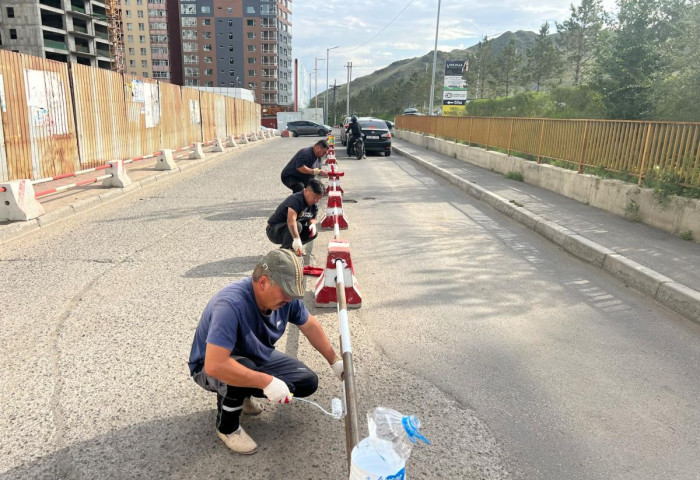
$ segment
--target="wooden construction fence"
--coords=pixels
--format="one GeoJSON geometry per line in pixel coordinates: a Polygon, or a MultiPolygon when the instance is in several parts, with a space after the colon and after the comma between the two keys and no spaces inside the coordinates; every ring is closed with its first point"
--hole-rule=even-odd
{"type": "Polygon", "coordinates": [[[23,179],[41,179],[98,166],[115,159],[126,159],[149,154],[165,148],[176,149],[195,142],[203,142],[230,135],[238,136],[260,130],[261,106],[253,102],[156,81],[76,64],[71,64],[0,50],[0,182],[23,179]]]}
{"type": "Polygon", "coordinates": [[[396,126],[401,129],[428,134],[439,137],[504,151],[509,155],[513,152],[528,154],[537,158],[538,164],[544,158],[579,164],[579,173],[586,167],[603,168],[610,171],[625,172],[638,177],[640,181],[651,172],[669,175],[677,184],[693,187],[700,187],[700,123],[600,120],[580,120],[506,117],[442,117],[401,115],[397,117],[396,126]]]}

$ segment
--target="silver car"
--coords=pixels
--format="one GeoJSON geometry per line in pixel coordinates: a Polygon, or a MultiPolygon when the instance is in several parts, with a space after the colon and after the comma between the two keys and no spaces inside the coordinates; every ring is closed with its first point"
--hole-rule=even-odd
{"type": "Polygon", "coordinates": [[[314,135],[325,136],[329,134],[332,130],[330,126],[306,120],[300,120],[296,121],[292,121],[287,123],[286,129],[295,137],[302,135],[314,135]]]}

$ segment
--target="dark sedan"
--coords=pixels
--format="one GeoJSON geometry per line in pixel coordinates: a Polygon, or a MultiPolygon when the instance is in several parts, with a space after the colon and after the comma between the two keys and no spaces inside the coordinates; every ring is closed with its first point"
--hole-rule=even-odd
{"type": "Polygon", "coordinates": [[[381,119],[369,117],[360,117],[358,120],[362,132],[365,136],[365,149],[368,153],[372,152],[383,153],[387,157],[391,155],[391,135],[387,123],[381,119]]]}

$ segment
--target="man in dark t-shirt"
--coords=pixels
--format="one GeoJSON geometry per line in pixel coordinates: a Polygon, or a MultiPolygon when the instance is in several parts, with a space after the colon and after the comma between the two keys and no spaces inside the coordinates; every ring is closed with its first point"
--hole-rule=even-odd
{"type": "Polygon", "coordinates": [[[316,219],[318,211],[317,203],[323,197],[324,191],[323,183],[313,177],[304,189],[287,197],[276,209],[269,219],[266,229],[266,234],[272,243],[279,244],[285,249],[291,249],[300,256],[304,254],[303,245],[315,239],[317,235],[316,219]]]}
{"type": "Polygon", "coordinates": [[[301,191],[315,175],[326,176],[328,173],[319,168],[314,168],[315,163],[324,156],[329,151],[329,145],[326,140],[320,140],[311,147],[307,147],[300,150],[296,153],[284,168],[281,173],[281,179],[283,184],[292,190],[293,193],[301,191]]]}
{"type": "Polygon", "coordinates": [[[278,249],[268,253],[256,265],[251,276],[226,286],[208,302],[196,329],[188,363],[192,379],[205,390],[217,393],[217,412],[216,429],[218,437],[233,451],[240,454],[251,454],[257,451],[258,445],[240,426],[240,414],[259,415],[264,407],[252,397],[264,398],[273,403],[289,403],[293,397],[307,397],[318,389],[318,375],[299,360],[275,349],[275,344],[284,333],[288,324],[295,324],[310,343],[329,363],[337,378],[342,379],[343,361],[333,348],[320,323],[306,308],[301,300],[304,296],[303,271],[300,259],[289,250],[278,249]]]}

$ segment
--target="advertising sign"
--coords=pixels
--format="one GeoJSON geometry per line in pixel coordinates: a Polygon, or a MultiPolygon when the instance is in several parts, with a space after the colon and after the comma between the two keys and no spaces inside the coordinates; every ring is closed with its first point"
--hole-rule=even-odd
{"type": "Polygon", "coordinates": [[[462,74],[468,70],[468,61],[454,60],[446,60],[445,71],[445,75],[456,76],[462,76],[462,74]]]}
{"type": "Polygon", "coordinates": [[[455,91],[457,90],[453,91],[443,91],[443,100],[466,100],[467,98],[467,92],[468,91],[464,90],[455,91]]]}
{"type": "Polygon", "coordinates": [[[442,113],[443,116],[452,115],[462,115],[466,112],[467,94],[467,85],[463,75],[467,70],[469,66],[468,61],[456,60],[447,60],[445,64],[445,72],[443,92],[442,113]]]}

